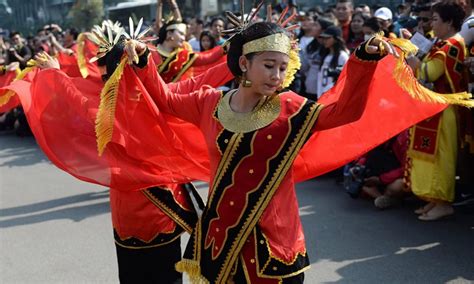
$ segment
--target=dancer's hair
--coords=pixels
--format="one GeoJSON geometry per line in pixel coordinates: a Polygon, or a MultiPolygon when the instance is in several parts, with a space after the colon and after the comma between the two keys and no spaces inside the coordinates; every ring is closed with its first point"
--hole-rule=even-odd
{"type": "Polygon", "coordinates": [[[172,25],[181,24],[181,22],[180,21],[172,20],[162,26],[159,31],[158,35],[157,44],[162,44],[167,38],[168,32],[172,32],[176,29],[167,29],[172,25]]]}
{"type": "MultiPolygon", "coordinates": [[[[276,24],[267,22],[258,22],[251,25],[241,33],[235,35],[230,41],[230,47],[228,53],[227,60],[227,64],[229,68],[233,75],[237,77],[242,75],[242,71],[239,65],[239,59],[243,52],[243,45],[248,42],[261,38],[274,34],[281,33],[286,33],[286,31],[282,28],[276,24]]],[[[248,60],[252,60],[253,56],[258,53],[250,53],[246,55],[248,60]]]]}
{"type": "Polygon", "coordinates": [[[98,60],[97,63],[100,66],[105,66],[106,68],[106,74],[102,75],[102,79],[103,81],[107,81],[114,72],[120,63],[123,53],[124,55],[125,40],[125,36],[122,35],[119,40],[109,52],[103,57],[98,60]]]}

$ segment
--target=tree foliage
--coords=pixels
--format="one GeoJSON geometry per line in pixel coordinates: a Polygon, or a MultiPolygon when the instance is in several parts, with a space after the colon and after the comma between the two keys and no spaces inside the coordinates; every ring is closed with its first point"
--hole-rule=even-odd
{"type": "Polygon", "coordinates": [[[104,5],[103,0],[78,0],[71,9],[69,18],[70,16],[72,25],[78,29],[83,30],[88,30],[95,24],[100,24],[104,17],[104,5]]]}

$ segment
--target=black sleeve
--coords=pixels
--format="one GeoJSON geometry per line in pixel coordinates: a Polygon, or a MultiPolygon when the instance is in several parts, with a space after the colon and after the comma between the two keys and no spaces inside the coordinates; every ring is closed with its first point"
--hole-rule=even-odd
{"type": "Polygon", "coordinates": [[[378,61],[382,59],[386,55],[381,56],[380,54],[369,54],[366,49],[367,49],[368,45],[371,40],[370,38],[369,40],[362,43],[355,51],[355,56],[360,59],[366,61],[378,61]]]}
{"type": "Polygon", "coordinates": [[[133,64],[139,68],[143,68],[147,65],[148,61],[148,56],[150,53],[149,49],[147,48],[139,57],[139,62],[135,64],[133,64]]]}

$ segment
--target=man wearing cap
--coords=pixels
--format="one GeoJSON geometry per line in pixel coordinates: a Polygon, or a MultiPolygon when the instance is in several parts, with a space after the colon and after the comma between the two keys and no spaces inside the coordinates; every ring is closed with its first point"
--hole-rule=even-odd
{"type": "Polygon", "coordinates": [[[392,24],[393,15],[392,12],[389,8],[385,7],[381,7],[375,11],[374,16],[378,19],[381,24],[382,28],[384,32],[384,36],[388,38],[394,38],[398,37],[392,32],[393,27],[392,24]]]}

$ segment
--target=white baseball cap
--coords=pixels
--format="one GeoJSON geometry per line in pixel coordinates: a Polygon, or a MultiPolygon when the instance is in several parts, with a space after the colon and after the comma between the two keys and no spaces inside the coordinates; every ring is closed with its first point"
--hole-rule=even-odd
{"type": "Polygon", "coordinates": [[[389,8],[385,7],[380,7],[382,8],[377,9],[374,14],[374,17],[384,20],[392,20],[393,15],[392,12],[389,8]]]}

